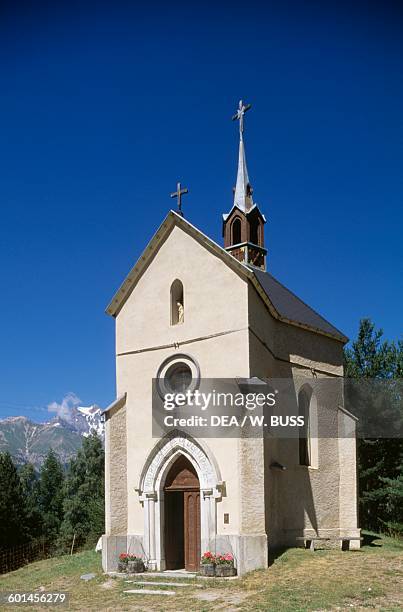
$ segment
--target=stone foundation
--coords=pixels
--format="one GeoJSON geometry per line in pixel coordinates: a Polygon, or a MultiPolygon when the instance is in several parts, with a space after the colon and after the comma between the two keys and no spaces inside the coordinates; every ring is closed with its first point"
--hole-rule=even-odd
{"type": "Polygon", "coordinates": [[[221,554],[230,552],[234,557],[238,575],[242,575],[253,570],[268,567],[268,552],[267,539],[266,535],[217,535],[215,539],[215,554],[221,554]]]}
{"type": "Polygon", "coordinates": [[[128,535],[102,535],[102,564],[104,572],[108,572],[117,571],[118,567],[119,554],[128,552],[145,558],[142,536],[136,535],[126,536],[128,535]]]}
{"type": "MultiPolygon", "coordinates": [[[[268,564],[267,543],[267,539],[266,535],[217,535],[214,542],[210,545],[210,550],[216,554],[231,553],[234,557],[238,575],[242,575],[255,569],[262,568],[267,568],[268,564]]],[[[143,539],[141,535],[122,535],[112,536],[102,535],[102,559],[103,571],[108,572],[117,571],[119,554],[126,552],[137,555],[147,560],[146,557],[143,544],[143,539]]],[[[152,570],[162,570],[165,568],[159,567],[151,567],[152,570]]]]}

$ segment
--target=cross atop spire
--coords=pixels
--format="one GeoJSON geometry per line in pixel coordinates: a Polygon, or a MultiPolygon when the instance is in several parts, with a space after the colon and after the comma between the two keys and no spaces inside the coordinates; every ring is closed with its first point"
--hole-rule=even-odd
{"type": "Polygon", "coordinates": [[[239,132],[240,136],[237,178],[234,194],[234,206],[236,206],[245,212],[253,206],[252,191],[253,191],[249,182],[243,137],[244,125],[244,114],[251,108],[251,104],[245,104],[240,99],[238,111],[233,115],[232,120],[239,120],[239,132]]]}
{"type": "Polygon", "coordinates": [[[170,197],[173,198],[177,198],[177,204],[178,208],[177,213],[182,216],[183,216],[182,207],[181,196],[188,193],[188,189],[186,188],[182,188],[181,184],[179,181],[177,184],[177,190],[178,191],[171,193],[170,197]]]}
{"type": "Polygon", "coordinates": [[[237,112],[233,115],[232,120],[239,120],[239,125],[240,137],[242,140],[242,136],[244,129],[244,116],[247,111],[251,108],[251,104],[247,104],[245,105],[241,99],[239,102],[239,106],[237,112]]]}

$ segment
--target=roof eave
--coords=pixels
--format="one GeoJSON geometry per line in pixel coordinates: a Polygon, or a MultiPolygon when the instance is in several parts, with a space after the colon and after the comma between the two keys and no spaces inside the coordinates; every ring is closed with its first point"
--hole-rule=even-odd
{"type": "Polygon", "coordinates": [[[127,393],[126,392],[120,396],[116,399],[107,407],[101,412],[101,416],[107,417],[113,410],[115,410],[119,409],[125,405],[127,397],[127,393]]]}
{"type": "Polygon", "coordinates": [[[271,301],[255,276],[254,274],[252,278],[252,283],[264,302],[268,307],[271,313],[278,320],[286,324],[292,325],[330,338],[338,341],[344,344],[348,342],[348,338],[342,335],[334,335],[319,328],[302,323],[298,321],[292,320],[282,316],[279,313],[275,308],[271,301]]]}

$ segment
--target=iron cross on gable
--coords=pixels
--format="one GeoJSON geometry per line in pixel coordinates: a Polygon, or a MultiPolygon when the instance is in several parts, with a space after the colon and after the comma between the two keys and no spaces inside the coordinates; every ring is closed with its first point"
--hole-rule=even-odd
{"type": "Polygon", "coordinates": [[[170,197],[173,198],[177,197],[178,214],[182,215],[183,217],[182,207],[181,209],[182,204],[181,199],[182,195],[189,193],[187,188],[182,188],[180,182],[178,182],[177,185],[177,191],[172,193],[170,197]]]}
{"type": "Polygon", "coordinates": [[[242,100],[239,101],[239,106],[237,112],[233,115],[232,120],[239,120],[239,127],[241,136],[244,130],[244,114],[251,108],[251,104],[244,104],[242,100]]]}

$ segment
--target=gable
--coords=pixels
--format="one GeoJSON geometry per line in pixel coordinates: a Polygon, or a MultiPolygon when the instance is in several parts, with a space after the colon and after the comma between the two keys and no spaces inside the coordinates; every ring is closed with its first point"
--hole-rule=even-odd
{"type": "MultiPolygon", "coordinates": [[[[207,251],[213,255],[238,276],[252,283],[263,301],[274,318],[289,324],[304,328],[335,339],[343,343],[349,341],[346,336],[279,282],[270,274],[254,267],[243,264],[174,211],[170,211],[142,254],[125,279],[108,306],[106,312],[113,317],[117,316],[143,275],[150,265],[173,230],[175,226],[181,229],[207,251]]],[[[185,252],[177,256],[183,257],[185,252]]]]}
{"type": "Polygon", "coordinates": [[[206,249],[221,260],[232,270],[238,274],[248,276],[247,269],[239,262],[222,248],[206,236],[174,211],[170,211],[121,285],[113,297],[106,310],[107,314],[116,317],[142,276],[145,272],[171,233],[175,226],[179,227],[206,249]]]}
{"type": "Polygon", "coordinates": [[[218,257],[181,227],[175,224],[164,240],[128,295],[116,316],[116,342],[118,355],[128,352],[167,348],[174,343],[182,344],[189,341],[247,329],[248,311],[248,286],[247,279],[237,274],[218,257]],[[181,302],[184,309],[184,318],[182,322],[172,320],[172,315],[176,301],[172,302],[173,290],[179,282],[183,290],[181,302]]]}

